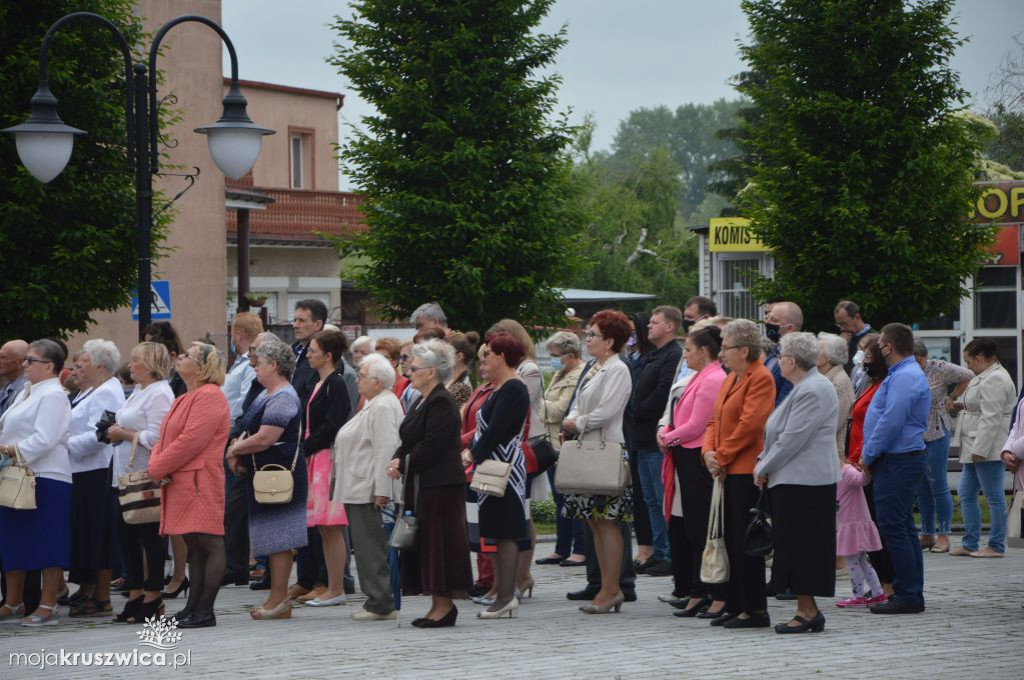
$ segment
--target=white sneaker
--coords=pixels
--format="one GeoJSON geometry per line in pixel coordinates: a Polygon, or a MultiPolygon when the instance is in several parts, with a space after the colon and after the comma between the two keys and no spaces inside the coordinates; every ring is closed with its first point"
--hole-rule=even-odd
{"type": "Polygon", "coordinates": [[[393,610],[388,614],[384,615],[374,613],[364,609],[360,609],[352,614],[351,619],[358,621],[394,620],[397,619],[397,611],[393,610]]]}
{"type": "Polygon", "coordinates": [[[678,597],[671,592],[657,596],[658,601],[665,603],[671,603],[677,601],[681,599],[685,599],[685,596],[681,597],[678,597]]]}

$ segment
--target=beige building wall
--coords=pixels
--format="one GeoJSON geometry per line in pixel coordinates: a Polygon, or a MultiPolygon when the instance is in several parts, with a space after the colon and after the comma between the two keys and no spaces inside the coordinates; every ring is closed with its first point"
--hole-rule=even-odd
{"type": "MultiPolygon", "coordinates": [[[[156,64],[165,74],[165,83],[158,95],[175,93],[184,118],[167,132],[179,143],[175,149],[160,149],[167,154],[166,162],[200,170],[196,183],[175,205],[177,214],[165,244],[174,251],[153,265],[154,280],[169,280],[171,288],[172,322],[185,343],[211,332],[223,349],[227,347],[224,315],[226,292],[224,178],[210,157],[205,136],[194,133],[193,128],[218,120],[222,112],[223,78],[221,39],[213,30],[193,21],[172,28],[163,41],[163,52],[156,64]]],[[[169,19],[186,14],[200,15],[221,23],[221,0],[142,0],[138,5],[147,31],[154,32],[169,19]]],[[[95,324],[87,334],[71,337],[69,345],[74,351],[90,336],[114,340],[125,357],[137,340],[137,321],[132,321],[130,309],[126,307],[111,313],[94,313],[95,324]]],[[[169,198],[186,186],[181,177],[157,177],[154,185],[169,198]]]]}

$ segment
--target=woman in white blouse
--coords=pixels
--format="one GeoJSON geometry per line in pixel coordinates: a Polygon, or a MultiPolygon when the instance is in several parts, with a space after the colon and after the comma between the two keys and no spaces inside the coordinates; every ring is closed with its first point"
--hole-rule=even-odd
{"type": "Polygon", "coordinates": [[[11,458],[20,456],[35,473],[36,510],[15,510],[0,506],[0,556],[6,571],[6,604],[0,607],[0,622],[19,621],[27,627],[58,625],[57,595],[63,569],[69,565],[72,477],[67,454],[68,431],[72,411],[58,378],[66,357],[64,350],[55,341],[39,340],[30,344],[23,364],[28,386],[0,419],[0,456],[11,458]],[[43,585],[39,607],[26,618],[23,595],[26,571],[42,570],[43,585]]]}
{"type": "MultiPolygon", "coordinates": [[[[108,429],[107,437],[115,443],[113,473],[114,481],[127,472],[130,463],[132,472],[145,471],[148,467],[150,452],[158,439],[161,425],[175,398],[167,380],[170,368],[170,355],[162,344],[143,341],[132,350],[129,366],[131,377],[136,386],[124,405],[116,412],[116,424],[108,429]],[[137,444],[131,461],[133,441],[137,436],[137,444]]],[[[118,535],[126,572],[126,587],[129,591],[129,599],[121,613],[116,617],[116,621],[139,623],[154,616],[162,603],[163,568],[166,549],[159,533],[159,521],[142,524],[127,524],[119,512],[118,535]]]]}
{"type": "Polygon", "coordinates": [[[359,621],[394,619],[395,615],[387,563],[387,536],[380,522],[380,512],[396,495],[393,489],[393,481],[387,474],[388,464],[400,444],[399,427],[404,416],[400,402],[392,391],[396,373],[389,361],[380,354],[368,354],[362,359],[357,375],[357,386],[365,405],[338,431],[333,448],[335,477],[333,497],[344,503],[353,543],[360,547],[354,554],[361,588],[367,599],[362,608],[352,614],[352,618],[359,621]]]}
{"type": "Polygon", "coordinates": [[[120,362],[120,354],[115,344],[99,338],[85,342],[76,363],[83,388],[72,403],[72,415],[68,445],[73,479],[72,498],[71,568],[70,579],[80,585],[77,602],[71,597],[73,606],[69,614],[73,617],[109,616],[112,612],[109,594],[112,571],[117,561],[117,519],[120,512],[116,491],[116,478],[112,478],[111,466],[115,446],[98,441],[96,424],[103,418],[105,411],[117,412],[125,402],[123,389],[115,374],[120,362]]]}

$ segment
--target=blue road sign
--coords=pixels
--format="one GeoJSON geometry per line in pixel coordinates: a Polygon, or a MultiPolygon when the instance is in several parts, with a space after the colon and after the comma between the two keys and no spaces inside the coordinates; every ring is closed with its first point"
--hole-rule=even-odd
{"type": "MultiPolygon", "coordinates": [[[[152,298],[151,317],[154,320],[166,320],[171,318],[171,306],[170,283],[169,281],[156,280],[151,282],[151,294],[152,298]]],[[[138,297],[133,292],[132,303],[132,320],[138,320],[139,316],[138,311],[138,297]]]]}

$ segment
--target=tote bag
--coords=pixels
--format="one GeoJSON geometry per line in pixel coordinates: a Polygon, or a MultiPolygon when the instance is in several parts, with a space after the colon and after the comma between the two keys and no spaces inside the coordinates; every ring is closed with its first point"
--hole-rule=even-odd
{"type": "Polygon", "coordinates": [[[720,476],[715,479],[714,483],[706,544],[701,563],[701,580],[706,583],[715,584],[728,583],[730,568],[724,537],[724,477],[720,476]]]}

